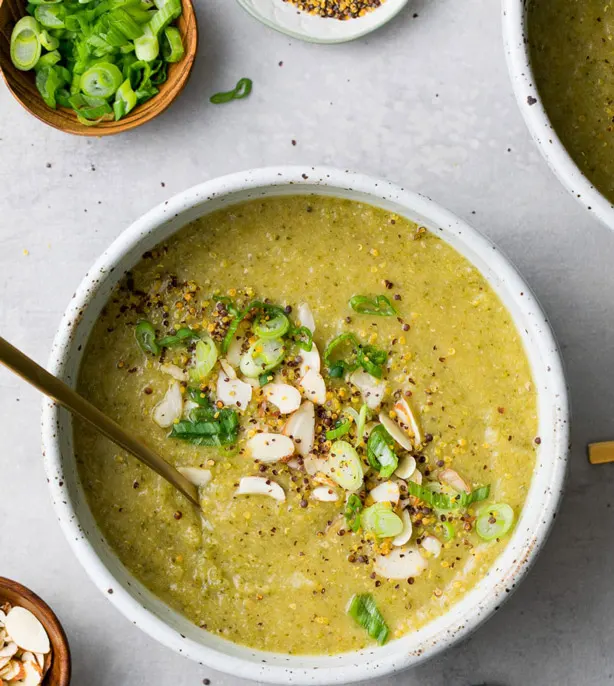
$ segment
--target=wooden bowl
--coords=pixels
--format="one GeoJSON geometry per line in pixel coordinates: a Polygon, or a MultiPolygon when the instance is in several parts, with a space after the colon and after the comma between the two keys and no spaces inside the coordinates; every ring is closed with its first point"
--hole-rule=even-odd
{"type": "Polygon", "coordinates": [[[42,686],[69,686],[71,675],[71,660],[69,644],[64,631],[57,617],[48,605],[40,598],[30,590],[18,583],[0,576],[0,606],[6,602],[14,606],[21,606],[33,613],[43,625],[48,635],[52,647],[49,667],[42,682],[42,686]]]}
{"type": "Polygon", "coordinates": [[[182,35],[186,55],[180,62],[169,65],[167,81],[159,87],[159,93],[148,101],[136,107],[129,115],[118,121],[102,122],[98,125],[89,127],[79,123],[73,111],[66,108],[51,109],[47,106],[36,89],[34,71],[23,72],[15,68],[10,58],[10,39],[12,30],[17,20],[26,14],[27,0],[0,0],[0,71],[9,89],[22,106],[41,121],[57,129],[71,134],[96,137],[115,134],[132,129],[152,119],[165,110],[185,87],[195,59],[198,42],[198,33],[196,17],[191,0],[182,0],[183,12],[176,24],[182,35]]]}

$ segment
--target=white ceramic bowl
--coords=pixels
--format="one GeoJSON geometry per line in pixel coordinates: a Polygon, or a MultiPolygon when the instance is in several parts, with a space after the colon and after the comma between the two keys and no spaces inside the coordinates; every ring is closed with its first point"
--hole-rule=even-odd
{"type": "Polygon", "coordinates": [[[311,15],[297,10],[296,6],[282,0],[238,0],[239,4],[251,15],[269,27],[280,32],[305,41],[316,43],[339,43],[351,41],[363,36],[384,25],[398,14],[406,5],[409,0],[387,0],[378,8],[358,18],[343,21],[311,15]]]}
{"type": "Polygon", "coordinates": [[[527,11],[531,0],[502,0],[503,32],[507,62],[516,98],[522,114],[532,136],[550,167],[569,192],[578,200],[599,220],[610,228],[614,230],[614,205],[602,195],[580,170],[563,145],[556,133],[543,106],[535,81],[530,59],[530,50],[528,38],[527,11]]]}
{"type": "Polygon", "coordinates": [[[140,259],[141,255],[191,221],[210,212],[251,198],[295,194],[324,194],[363,201],[397,213],[426,226],[468,258],[482,272],[511,313],[528,354],[538,393],[540,446],[535,474],[525,506],[507,547],[485,578],[448,613],[416,632],[382,646],[331,657],[292,656],[260,652],[234,644],[203,631],[161,602],[128,573],[104,540],[87,505],[75,466],[70,415],[50,401],[43,404],[43,438],[46,468],[56,512],[74,552],[100,590],[131,621],[165,645],[190,658],[235,676],[286,684],[322,684],[347,683],[389,674],[422,662],[466,636],[495,611],[523,577],[547,537],[561,496],[568,452],[568,411],[565,381],[558,349],[545,316],[528,287],[503,255],[480,234],[430,200],[385,181],[329,168],[281,167],[255,170],[215,179],[185,191],[147,213],[124,232],[102,256],[80,284],[61,323],[50,358],[49,370],[74,386],[84,345],[94,322],[118,280],[140,259]]]}

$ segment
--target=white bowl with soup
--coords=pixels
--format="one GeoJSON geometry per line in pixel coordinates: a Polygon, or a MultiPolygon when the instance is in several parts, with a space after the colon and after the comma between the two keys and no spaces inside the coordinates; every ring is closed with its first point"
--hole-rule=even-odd
{"type": "Polygon", "coordinates": [[[601,222],[614,230],[614,155],[610,141],[614,111],[611,106],[614,83],[610,63],[611,20],[603,3],[598,0],[575,2],[568,0],[502,0],[503,32],[507,62],[517,102],[527,126],[547,163],[568,191],[601,222]]]}
{"type": "Polygon", "coordinates": [[[329,168],[279,167],[234,174],[196,186],[147,213],[122,234],[92,268],[76,292],[55,338],[49,368],[200,483],[200,514],[155,475],[51,403],[45,403],[43,418],[45,462],[54,504],[66,537],[95,584],[133,623],[178,653],[234,676],[276,683],[332,684],[371,679],[414,666],[462,639],[497,610],[527,571],[548,534],[560,500],[566,468],[569,430],[566,388],[559,352],[546,318],[526,284],[502,254],[480,234],[430,200],[382,180],[329,168]]]}

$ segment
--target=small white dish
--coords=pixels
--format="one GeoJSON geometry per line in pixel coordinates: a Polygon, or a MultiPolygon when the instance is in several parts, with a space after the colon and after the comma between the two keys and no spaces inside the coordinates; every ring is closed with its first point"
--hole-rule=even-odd
{"type": "Polygon", "coordinates": [[[609,228],[614,230],[614,206],[590,181],[581,171],[569,154],[553,128],[538,91],[531,65],[527,20],[527,14],[529,3],[525,0],[502,0],[503,33],[507,63],[518,106],[529,130],[541,153],[552,170],[566,189],[600,221],[609,228]]]}
{"type": "Polygon", "coordinates": [[[242,7],[251,15],[269,27],[280,32],[305,41],[316,43],[340,43],[354,40],[375,30],[394,18],[406,5],[409,0],[384,0],[381,6],[361,17],[342,21],[336,19],[319,17],[300,11],[295,5],[283,0],[237,0],[242,7]]]}

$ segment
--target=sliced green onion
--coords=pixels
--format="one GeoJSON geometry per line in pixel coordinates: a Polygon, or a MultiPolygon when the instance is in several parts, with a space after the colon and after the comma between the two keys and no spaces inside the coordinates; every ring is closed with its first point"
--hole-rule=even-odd
{"type": "Polygon", "coordinates": [[[64,19],[66,11],[63,5],[54,5],[50,6],[44,5],[38,5],[34,12],[34,16],[41,26],[50,29],[61,29],[65,27],[64,19]]]}
{"type": "Polygon", "coordinates": [[[94,126],[100,122],[108,119],[112,117],[112,109],[108,102],[102,98],[84,96],[78,93],[69,97],[69,104],[75,110],[79,122],[87,126],[94,126]]]}
{"type": "Polygon", "coordinates": [[[453,525],[450,521],[446,521],[441,523],[442,529],[443,527],[444,537],[445,541],[451,541],[455,536],[455,530],[453,525]]]}
{"type": "Polygon", "coordinates": [[[195,421],[181,421],[172,425],[170,437],[180,439],[199,446],[221,446],[233,444],[237,441],[239,424],[238,416],[235,410],[227,408],[217,411],[208,410],[200,407],[196,412],[200,411],[202,419],[195,421]]]}
{"type": "Polygon", "coordinates": [[[355,359],[348,361],[341,359],[333,360],[333,353],[344,344],[349,344],[351,349],[351,354],[356,358],[356,352],[359,346],[359,342],[356,336],[350,332],[346,332],[335,337],[327,346],[324,352],[324,360],[326,365],[329,369],[329,374],[335,378],[340,378],[347,370],[348,372],[355,371],[360,366],[358,361],[355,359]]]}
{"type": "Polygon", "coordinates": [[[247,352],[241,356],[240,367],[242,373],[246,376],[252,378],[257,378],[262,374],[271,370],[278,366],[284,358],[286,353],[285,347],[281,339],[257,339],[250,347],[247,352]]]}
{"type": "MultiPolygon", "coordinates": [[[[60,70],[54,66],[43,66],[39,68],[37,64],[37,70],[35,82],[37,88],[43,99],[48,106],[55,109],[57,103],[56,98],[56,93],[59,88],[65,84],[65,81],[61,74],[60,70]]],[[[41,60],[46,58],[54,53],[47,53],[41,60]]]]}
{"type": "Polygon", "coordinates": [[[351,298],[349,302],[350,307],[359,314],[363,314],[381,316],[393,316],[398,314],[388,298],[382,295],[378,295],[373,298],[361,295],[356,295],[351,298]]]}
{"type": "Polygon", "coordinates": [[[358,348],[357,352],[357,356],[360,366],[368,373],[377,378],[381,378],[383,374],[383,365],[387,362],[387,352],[371,345],[366,345],[358,348]]]}
{"type": "Polygon", "coordinates": [[[346,490],[351,491],[356,491],[363,483],[363,475],[362,464],[355,448],[345,441],[341,440],[336,440],[331,447],[329,457],[325,464],[325,469],[328,475],[340,486],[346,490]]]}
{"type": "Polygon", "coordinates": [[[221,104],[229,102],[233,100],[246,98],[251,92],[253,84],[252,80],[248,78],[241,78],[236,84],[235,88],[229,91],[216,93],[210,97],[210,102],[213,104],[221,104]]]}
{"type": "Polygon", "coordinates": [[[156,342],[156,333],[152,324],[147,321],[140,321],[135,328],[135,335],[137,342],[143,351],[155,355],[159,355],[160,350],[156,342]]]}
{"type": "Polygon", "coordinates": [[[213,340],[208,336],[197,342],[194,353],[194,366],[189,369],[189,377],[192,383],[199,384],[205,380],[212,370],[218,358],[218,354],[216,346],[213,340]]]}
{"type": "Polygon", "coordinates": [[[159,42],[157,36],[146,33],[134,40],[135,53],[138,60],[148,62],[152,62],[158,57],[159,51],[159,42]]]}
{"type": "Polygon", "coordinates": [[[126,79],[116,92],[115,97],[115,101],[113,106],[116,121],[127,115],[137,104],[137,96],[130,84],[130,80],[126,79]]]}
{"type": "Polygon", "coordinates": [[[50,51],[56,50],[59,46],[60,43],[58,38],[50,35],[46,29],[42,29],[39,34],[38,38],[43,49],[50,51]]]}
{"type": "Polygon", "coordinates": [[[394,537],[401,533],[403,529],[403,523],[400,517],[395,514],[388,503],[378,502],[364,509],[361,515],[361,525],[364,530],[373,533],[379,538],[387,538],[394,537]]]}
{"type": "Polygon", "coordinates": [[[346,612],[362,627],[367,631],[368,635],[382,645],[386,642],[389,636],[389,629],[371,594],[363,594],[359,595],[354,595],[351,599],[346,612]]]}
{"type": "Polygon", "coordinates": [[[38,71],[45,67],[53,67],[61,60],[61,56],[58,50],[55,50],[42,55],[35,66],[35,70],[38,71]]]}
{"type": "Polygon", "coordinates": [[[368,416],[369,410],[366,403],[361,406],[357,422],[357,445],[359,445],[363,442],[364,438],[364,434],[366,422],[368,416]]]}
{"type": "Polygon", "coordinates": [[[18,70],[25,71],[32,69],[36,65],[41,54],[41,43],[39,39],[41,28],[39,24],[34,17],[26,16],[21,19],[16,23],[11,35],[10,48],[10,56],[13,64],[18,70]]]}
{"type": "Polygon", "coordinates": [[[123,77],[121,72],[117,66],[108,62],[99,62],[81,75],[81,90],[86,96],[106,99],[114,95],[117,90],[123,82],[123,77]]]}
{"type": "Polygon", "coordinates": [[[484,486],[474,490],[470,493],[458,493],[451,496],[432,489],[440,486],[435,482],[420,485],[408,480],[407,484],[408,490],[411,495],[420,499],[438,510],[448,510],[464,508],[471,504],[488,498],[490,491],[490,486],[484,486]]]}
{"type": "Polygon", "coordinates": [[[164,31],[164,36],[162,44],[162,54],[167,63],[175,63],[180,61],[184,57],[185,52],[180,31],[175,27],[166,27],[164,31]]]}
{"type": "Polygon", "coordinates": [[[109,25],[113,28],[119,30],[127,39],[134,40],[143,35],[144,31],[143,27],[125,10],[121,8],[119,8],[109,13],[108,17],[109,25]]]}
{"type": "Polygon", "coordinates": [[[335,428],[327,431],[325,435],[327,440],[334,440],[340,438],[349,432],[351,428],[352,422],[348,420],[347,421],[339,423],[335,428]]]}
{"type": "Polygon", "coordinates": [[[363,504],[359,496],[353,493],[348,497],[345,508],[344,514],[348,527],[355,532],[359,530],[361,525],[360,518],[360,514],[363,509],[363,504]]]}
{"type": "Polygon", "coordinates": [[[304,350],[308,352],[312,350],[313,344],[313,332],[305,326],[301,326],[292,330],[292,336],[297,346],[304,350]]]}
{"type": "Polygon", "coordinates": [[[475,523],[476,531],[481,538],[486,541],[501,538],[510,530],[514,522],[514,511],[510,506],[504,503],[497,503],[499,504],[490,505],[483,508],[475,523]]]}
{"type": "Polygon", "coordinates": [[[188,327],[183,327],[178,329],[175,334],[163,337],[157,340],[157,345],[160,347],[172,347],[179,344],[188,342],[195,339],[197,340],[201,338],[197,333],[188,327]]]}
{"type": "Polygon", "coordinates": [[[393,474],[398,465],[398,458],[393,449],[395,442],[383,425],[379,424],[370,433],[367,443],[367,459],[371,467],[377,471],[382,478],[387,478],[393,474]]]}
{"type": "Polygon", "coordinates": [[[167,0],[162,8],[155,12],[148,25],[149,29],[153,35],[157,37],[169,24],[180,16],[182,12],[181,1],[179,0],[167,0]]]}
{"type": "Polygon", "coordinates": [[[254,333],[259,337],[263,339],[280,338],[286,334],[290,327],[290,323],[288,319],[284,314],[279,313],[268,319],[264,317],[260,317],[253,326],[254,333]]]}

